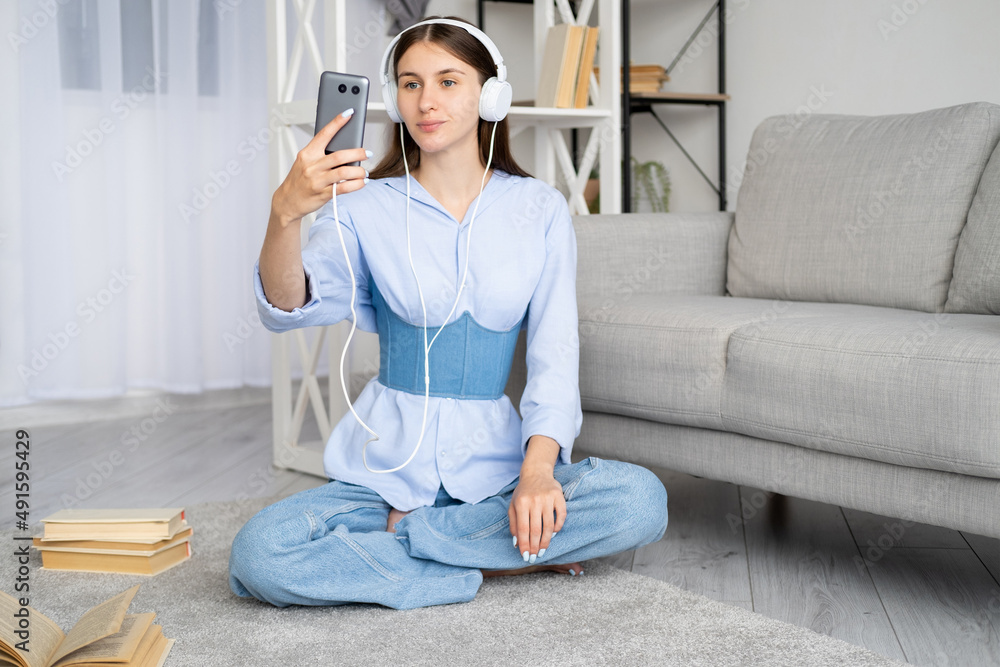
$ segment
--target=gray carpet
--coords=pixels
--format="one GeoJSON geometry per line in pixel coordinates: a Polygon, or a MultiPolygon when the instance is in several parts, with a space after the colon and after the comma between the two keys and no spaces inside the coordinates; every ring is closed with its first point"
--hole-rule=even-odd
{"type": "MultiPolygon", "coordinates": [[[[585,562],[586,575],[578,578],[547,572],[485,580],[474,601],[403,611],[362,603],[336,607],[274,607],[251,598],[240,598],[229,590],[227,570],[231,541],[240,527],[259,509],[280,499],[273,496],[236,502],[188,505],[186,518],[193,527],[192,559],[154,577],[42,570],[38,550],[31,549],[31,604],[67,630],[89,608],[139,582],[141,586],[128,611],[132,613],[155,611],[166,636],[177,639],[165,666],[338,665],[645,665],[851,665],[866,666],[903,664],[850,644],[685,591],[659,580],[626,572],[597,561],[585,562]]],[[[0,558],[4,590],[13,594],[14,558],[0,558]]],[[[4,544],[12,545],[10,529],[0,534],[4,544]]]]}

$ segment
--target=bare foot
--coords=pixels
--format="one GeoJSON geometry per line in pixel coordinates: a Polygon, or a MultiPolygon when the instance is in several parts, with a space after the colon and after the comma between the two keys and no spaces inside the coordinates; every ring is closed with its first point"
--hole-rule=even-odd
{"type": "Polygon", "coordinates": [[[511,575],[518,575],[541,571],[552,571],[562,573],[568,573],[572,569],[577,576],[583,574],[582,566],[578,563],[571,563],[569,564],[535,565],[520,569],[502,570],[481,570],[484,578],[511,575]]]}
{"type": "Polygon", "coordinates": [[[395,523],[412,511],[402,512],[392,507],[388,516],[387,532],[395,533],[395,523]]]}

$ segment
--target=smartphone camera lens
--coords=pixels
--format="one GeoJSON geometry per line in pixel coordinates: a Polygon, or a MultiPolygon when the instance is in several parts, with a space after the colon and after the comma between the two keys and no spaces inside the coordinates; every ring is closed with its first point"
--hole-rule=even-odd
{"type": "Polygon", "coordinates": [[[343,83],[339,85],[338,89],[340,93],[342,93],[346,92],[347,86],[346,88],[346,84],[343,84],[343,83]]]}
{"type": "Polygon", "coordinates": [[[360,90],[360,88],[356,85],[352,87],[352,93],[356,95],[359,94],[360,90]]]}

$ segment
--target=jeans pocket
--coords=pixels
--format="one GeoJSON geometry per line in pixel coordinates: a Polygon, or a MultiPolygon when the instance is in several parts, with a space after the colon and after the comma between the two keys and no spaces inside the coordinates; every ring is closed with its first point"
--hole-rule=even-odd
{"type": "MultiPolygon", "coordinates": [[[[476,531],[463,537],[464,540],[479,540],[488,538],[500,531],[505,529],[509,529],[509,516],[505,515],[503,518],[490,525],[476,531]]],[[[509,534],[505,538],[509,538],[509,534]]]]}
{"type": "Polygon", "coordinates": [[[571,500],[577,488],[582,480],[589,474],[597,470],[600,466],[601,459],[592,456],[565,467],[565,472],[561,475],[557,475],[557,479],[564,476],[564,481],[560,481],[563,488],[563,492],[564,496],[567,501],[571,500]]]}
{"type": "Polygon", "coordinates": [[[317,518],[312,510],[307,509],[303,511],[308,523],[308,528],[307,541],[311,541],[322,538],[330,531],[325,521],[319,520],[317,518]]]}

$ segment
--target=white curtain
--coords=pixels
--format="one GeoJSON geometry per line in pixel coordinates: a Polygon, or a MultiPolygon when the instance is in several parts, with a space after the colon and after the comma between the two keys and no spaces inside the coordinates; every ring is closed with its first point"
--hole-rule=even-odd
{"type": "Polygon", "coordinates": [[[4,277],[13,281],[0,297],[4,315],[0,325],[2,400],[6,406],[53,398],[88,398],[119,395],[134,386],[182,392],[266,382],[269,377],[268,339],[259,333],[236,345],[229,337],[253,311],[249,277],[266,222],[269,201],[266,146],[252,142],[267,127],[265,3],[248,1],[225,13],[214,0],[167,2],[163,0],[75,0],[51,3],[21,0],[11,50],[16,49],[20,195],[18,215],[4,224],[18,229],[17,245],[3,244],[4,277]]]}
{"type": "MultiPolygon", "coordinates": [[[[0,110],[0,195],[4,204],[0,224],[0,406],[22,405],[40,400],[116,396],[138,387],[185,393],[214,388],[270,385],[270,333],[260,326],[252,294],[252,269],[264,236],[272,190],[268,180],[268,152],[278,144],[273,128],[278,116],[267,109],[266,2],[258,0],[18,0],[0,8],[0,26],[7,37],[0,74],[6,100],[0,110]]],[[[294,17],[290,17],[289,40],[293,40],[294,17]]]]}

